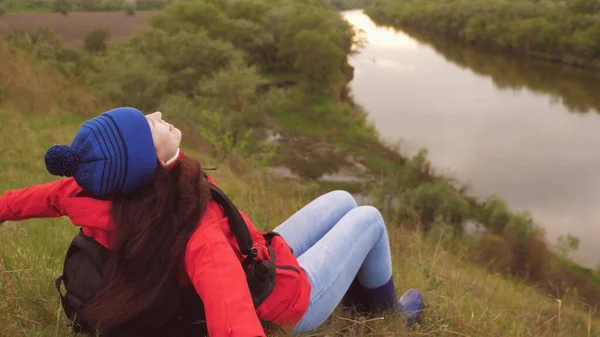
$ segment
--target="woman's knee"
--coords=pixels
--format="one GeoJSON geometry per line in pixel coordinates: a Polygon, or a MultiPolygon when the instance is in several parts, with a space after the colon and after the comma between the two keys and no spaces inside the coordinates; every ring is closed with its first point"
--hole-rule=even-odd
{"type": "Polygon", "coordinates": [[[385,223],[382,215],[380,211],[375,207],[367,205],[359,206],[351,211],[358,219],[358,223],[366,229],[371,227],[375,229],[378,233],[382,233],[386,231],[385,223]]]}
{"type": "Polygon", "coordinates": [[[358,205],[354,197],[349,192],[342,190],[335,190],[325,194],[320,197],[325,202],[332,205],[349,210],[356,208],[358,205]]]}

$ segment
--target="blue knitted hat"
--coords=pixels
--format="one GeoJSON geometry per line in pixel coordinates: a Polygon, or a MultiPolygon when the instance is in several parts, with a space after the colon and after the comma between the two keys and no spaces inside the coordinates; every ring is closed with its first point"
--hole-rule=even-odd
{"type": "Polygon", "coordinates": [[[149,125],[143,113],[133,108],[118,108],[106,112],[97,117],[87,121],[83,124],[70,145],[56,145],[49,148],[45,155],[46,168],[52,175],[74,177],[81,188],[96,197],[103,197],[120,194],[127,194],[136,191],[153,180],[158,167],[158,161],[149,125]]]}

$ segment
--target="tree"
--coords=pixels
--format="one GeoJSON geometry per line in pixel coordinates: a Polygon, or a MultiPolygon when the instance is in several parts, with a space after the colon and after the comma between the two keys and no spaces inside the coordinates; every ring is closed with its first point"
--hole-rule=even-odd
{"type": "Polygon", "coordinates": [[[262,128],[267,118],[268,106],[264,105],[263,97],[257,96],[256,91],[258,86],[265,82],[253,65],[249,67],[238,61],[218,71],[211,77],[200,81],[198,85],[198,94],[213,113],[218,113],[220,123],[227,129],[230,136],[227,152],[231,152],[250,136],[250,131],[262,128]]]}
{"type": "Polygon", "coordinates": [[[85,35],[84,40],[84,49],[92,54],[96,54],[105,52],[107,48],[107,42],[110,36],[110,30],[98,28],[91,31],[85,35]]]}
{"type": "Polygon", "coordinates": [[[60,13],[65,16],[69,14],[72,10],[72,4],[70,0],[54,0],[53,4],[53,8],[54,12],[60,13]]]}
{"type": "Polygon", "coordinates": [[[297,54],[297,49],[295,46],[295,39],[300,33],[308,31],[318,32],[322,35],[326,35],[326,28],[329,17],[329,13],[321,10],[312,9],[302,13],[288,18],[281,36],[279,46],[279,57],[291,65],[293,65],[297,54]]]}
{"type": "Polygon", "coordinates": [[[266,2],[262,0],[240,0],[235,2],[235,5],[230,7],[228,11],[229,16],[234,19],[246,19],[256,23],[260,23],[269,9],[274,7],[278,7],[282,5],[281,3],[275,6],[271,6],[266,2]]]}
{"type": "Polygon", "coordinates": [[[97,0],[82,0],[81,3],[81,7],[83,11],[92,11],[96,9],[97,4],[97,0]]]}
{"type": "Polygon", "coordinates": [[[488,199],[484,206],[483,222],[493,234],[502,234],[505,227],[511,219],[511,213],[508,206],[504,200],[497,196],[493,196],[488,199]]]}
{"type": "Polygon", "coordinates": [[[211,36],[224,39],[231,42],[233,46],[245,52],[248,63],[255,64],[260,64],[268,66],[273,62],[276,55],[276,44],[273,35],[265,30],[264,26],[245,19],[238,19],[234,20],[225,20],[216,26],[211,33],[211,36]]]}
{"type": "Polygon", "coordinates": [[[192,32],[182,31],[173,35],[169,35],[163,34],[164,36],[156,51],[157,58],[159,56],[159,66],[170,74],[169,85],[170,92],[181,91],[191,96],[198,84],[198,79],[207,77],[220,70],[226,67],[232,62],[243,59],[241,53],[234,48],[230,43],[222,40],[212,40],[203,29],[196,32],[192,32]]]}
{"type": "Polygon", "coordinates": [[[317,31],[311,30],[305,30],[297,35],[294,39],[295,58],[294,67],[301,72],[305,80],[305,84],[312,89],[330,89],[332,84],[342,79],[342,65],[345,61],[347,55],[341,49],[317,31]]]}
{"type": "Polygon", "coordinates": [[[571,11],[578,14],[591,14],[595,13],[600,10],[600,3],[596,0],[572,0],[567,2],[568,5],[571,11]]]}
{"type": "Polygon", "coordinates": [[[561,255],[566,258],[570,259],[573,253],[579,249],[580,239],[570,234],[566,235],[562,235],[557,238],[557,248],[561,255]]]}
{"type": "Polygon", "coordinates": [[[443,192],[443,183],[426,183],[421,185],[414,191],[413,204],[415,208],[419,213],[421,223],[425,232],[429,231],[438,213],[440,207],[442,206],[444,197],[443,192]]]}
{"type": "Polygon", "coordinates": [[[203,1],[193,1],[191,2],[185,2],[177,3],[167,8],[167,18],[172,22],[177,24],[180,23],[189,23],[193,25],[197,28],[204,28],[210,30],[215,25],[223,21],[225,17],[222,11],[218,7],[213,4],[207,3],[203,1]]]}
{"type": "Polygon", "coordinates": [[[129,16],[131,16],[135,15],[136,11],[136,8],[134,3],[132,2],[126,2],[124,6],[125,13],[129,16]]]}
{"type": "Polygon", "coordinates": [[[141,110],[154,111],[167,91],[169,78],[167,73],[160,69],[144,55],[133,52],[133,49],[120,49],[110,50],[106,56],[97,59],[97,63],[93,67],[98,70],[89,75],[89,84],[99,92],[106,99],[114,104],[120,105],[135,106],[141,110]]]}
{"type": "Polygon", "coordinates": [[[6,36],[6,40],[16,47],[29,53],[39,59],[44,60],[56,60],[57,57],[64,48],[62,39],[50,27],[42,26],[29,34],[20,29],[16,29],[6,36]]]}
{"type": "Polygon", "coordinates": [[[448,224],[452,225],[454,229],[454,233],[458,235],[462,234],[464,230],[464,223],[468,216],[470,210],[468,202],[458,193],[452,190],[449,185],[446,185],[445,193],[445,197],[442,204],[441,209],[444,219],[448,224]]]}

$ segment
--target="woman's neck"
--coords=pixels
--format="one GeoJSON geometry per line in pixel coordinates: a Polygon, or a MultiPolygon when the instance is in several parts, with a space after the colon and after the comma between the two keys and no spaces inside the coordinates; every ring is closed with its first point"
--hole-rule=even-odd
{"type": "Polygon", "coordinates": [[[178,148],[174,156],[170,159],[164,163],[164,166],[168,167],[169,166],[175,162],[179,157],[180,151],[180,149],[178,148]]]}

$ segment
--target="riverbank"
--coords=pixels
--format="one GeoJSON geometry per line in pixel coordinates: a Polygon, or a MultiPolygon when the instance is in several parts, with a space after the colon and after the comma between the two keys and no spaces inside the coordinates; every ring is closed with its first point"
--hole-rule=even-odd
{"type": "MultiPolygon", "coordinates": [[[[444,204],[466,218],[471,229],[480,223],[489,232],[500,236],[498,242],[511,246],[511,226],[521,226],[521,236],[536,238],[527,244],[530,256],[528,278],[535,283],[545,284],[548,279],[562,278],[553,266],[556,255],[547,256],[547,250],[562,253],[564,246],[554,244],[559,236],[571,233],[582,239],[578,251],[573,252],[569,247],[567,255],[577,262],[583,252],[590,268],[595,267],[597,234],[594,230],[596,208],[593,203],[597,176],[592,173],[596,156],[583,150],[596,138],[599,121],[595,113],[585,116],[569,115],[571,106],[582,106],[593,112],[594,100],[586,100],[588,90],[575,91],[582,88],[595,88],[578,77],[579,71],[569,73],[567,67],[521,62],[498,55],[492,55],[455,45],[452,53],[440,48],[425,39],[416,40],[403,32],[384,27],[377,27],[360,10],[343,13],[348,20],[364,30],[363,38],[369,42],[361,53],[352,57],[351,62],[357,71],[352,87],[357,99],[369,112],[370,118],[386,138],[402,137],[403,142],[428,147],[434,167],[461,182],[470,182],[467,194],[479,196],[480,206],[464,212],[460,200],[453,204],[451,195],[444,195],[448,187],[426,188],[420,184],[420,196],[400,198],[400,203],[418,209],[419,219],[427,223],[437,216],[460,229],[452,219],[454,215],[445,213],[444,204]],[[542,249],[542,258],[538,259],[538,248],[542,249]],[[453,60],[460,60],[459,68],[453,60]]],[[[506,256],[496,255],[493,261],[502,265],[501,269],[519,268],[522,251],[516,250],[506,256]]],[[[585,267],[578,276],[571,275],[576,268],[565,267],[567,277],[595,280],[593,270],[585,267]]],[[[411,195],[410,182],[398,183],[397,195],[411,195]]],[[[503,247],[495,251],[502,252],[514,249],[503,247]]],[[[476,253],[482,246],[473,243],[476,253]]],[[[594,78],[583,77],[593,82],[594,78]]]]}
{"type": "Polygon", "coordinates": [[[600,262],[598,244],[600,222],[595,201],[600,199],[600,175],[593,168],[600,165],[600,158],[589,145],[600,141],[600,126],[599,101],[594,89],[600,85],[600,73],[560,64],[490,52],[457,43],[434,34],[427,34],[414,29],[399,29],[377,25],[361,11],[347,11],[343,16],[364,31],[363,38],[370,41],[361,53],[351,57],[350,62],[357,72],[351,86],[357,101],[369,111],[369,117],[384,138],[394,140],[401,139],[403,149],[415,152],[421,146],[428,149],[428,155],[436,168],[469,185],[471,194],[483,199],[497,193],[514,209],[530,211],[538,224],[545,229],[547,242],[558,251],[557,238],[568,233],[580,238],[580,246],[571,255],[575,261],[593,269],[600,262]]]}
{"type": "Polygon", "coordinates": [[[460,42],[489,50],[516,54],[587,68],[600,69],[600,43],[597,37],[600,33],[600,5],[595,1],[580,1],[574,0],[559,2],[550,1],[542,2],[530,0],[507,1],[463,1],[419,0],[407,2],[392,0],[369,8],[365,11],[378,23],[403,27],[411,27],[435,33],[460,42]]]}

